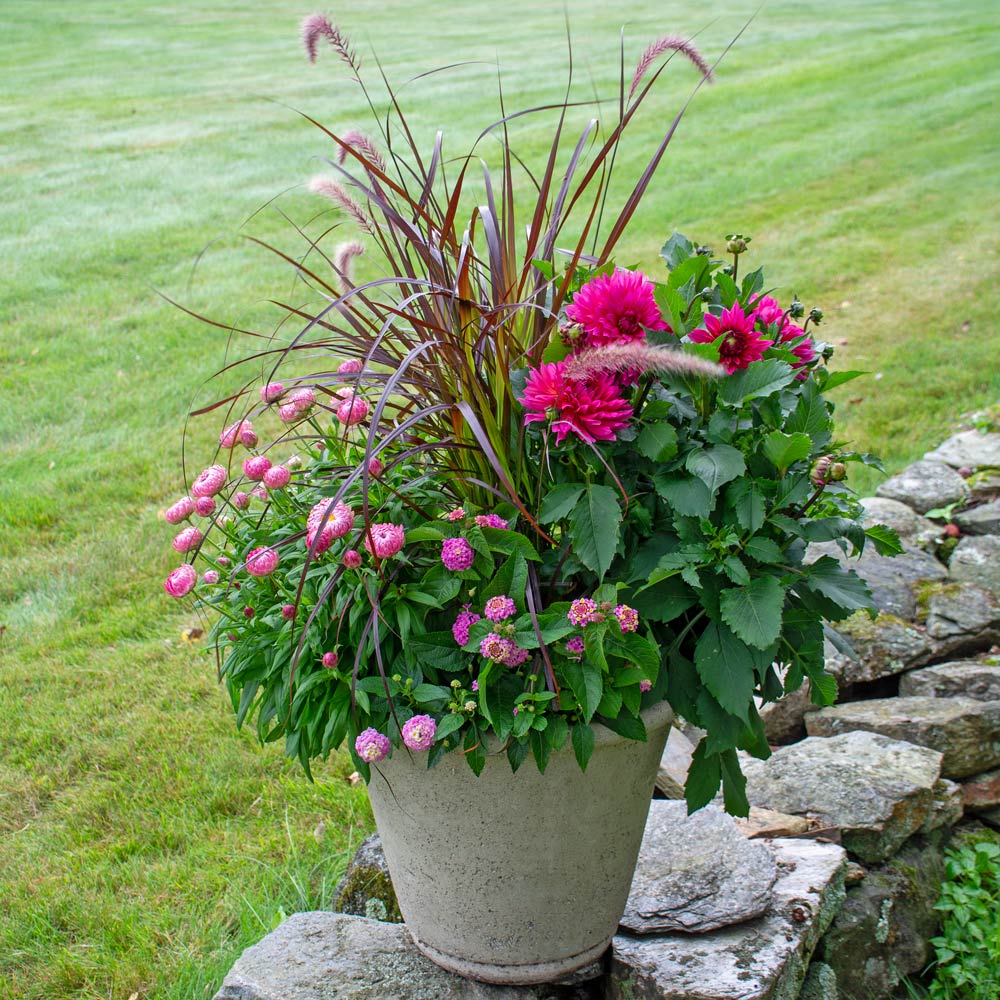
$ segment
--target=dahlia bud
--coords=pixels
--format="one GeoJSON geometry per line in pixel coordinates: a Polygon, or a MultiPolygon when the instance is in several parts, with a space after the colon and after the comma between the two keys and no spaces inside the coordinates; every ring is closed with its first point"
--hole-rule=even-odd
{"type": "Polygon", "coordinates": [[[831,463],[827,475],[828,481],[838,482],[843,480],[846,476],[847,470],[845,463],[839,461],[831,463]]]}
{"type": "Polygon", "coordinates": [[[825,486],[829,479],[830,468],[833,463],[833,456],[827,455],[817,460],[814,464],[810,472],[810,480],[814,486],[818,487],[825,486]]]}
{"type": "Polygon", "coordinates": [[[804,315],[805,311],[803,303],[795,297],[794,297],[789,306],[788,311],[789,316],[794,319],[799,319],[804,315]]]}
{"type": "Polygon", "coordinates": [[[819,325],[823,319],[823,311],[817,307],[810,309],[809,318],[814,324],[819,325]]]}
{"type": "Polygon", "coordinates": [[[578,342],[584,335],[584,329],[580,324],[573,322],[565,322],[559,325],[559,333],[562,343],[568,346],[572,346],[578,342]]]}
{"type": "Polygon", "coordinates": [[[713,254],[712,248],[706,245],[701,245],[695,248],[695,256],[711,257],[713,254]]]}
{"type": "Polygon", "coordinates": [[[748,247],[749,238],[745,238],[740,234],[734,234],[727,237],[727,252],[734,255],[739,255],[747,251],[748,247]]]}

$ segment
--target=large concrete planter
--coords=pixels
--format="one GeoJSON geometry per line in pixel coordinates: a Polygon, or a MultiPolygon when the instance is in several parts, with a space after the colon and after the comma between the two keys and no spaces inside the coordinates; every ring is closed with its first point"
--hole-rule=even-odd
{"type": "Polygon", "coordinates": [[[505,755],[492,756],[478,779],[457,752],[448,755],[430,771],[424,756],[396,750],[391,758],[372,768],[369,794],[403,918],[418,948],[439,965],[463,976],[491,983],[528,984],[557,980],[599,957],[607,949],[624,909],[642,837],[657,769],[672,719],[670,707],[662,704],[644,713],[648,742],[629,741],[598,725],[593,758],[582,774],[569,745],[553,756],[543,776],[530,759],[513,775],[505,755]]]}

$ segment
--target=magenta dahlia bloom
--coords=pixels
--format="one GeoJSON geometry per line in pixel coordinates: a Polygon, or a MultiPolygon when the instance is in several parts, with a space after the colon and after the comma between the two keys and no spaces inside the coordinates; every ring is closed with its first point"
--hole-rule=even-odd
{"type": "Polygon", "coordinates": [[[516,614],[516,605],[514,600],[504,595],[498,595],[487,600],[484,609],[484,613],[485,617],[494,622],[499,623],[511,617],[516,614]]]}
{"type": "Polygon", "coordinates": [[[317,554],[325,552],[336,538],[344,537],[353,527],[355,518],[353,510],[341,501],[336,503],[331,499],[325,499],[313,506],[307,518],[307,545],[312,547],[315,537],[320,536],[315,549],[317,554]]]}
{"type": "Polygon", "coordinates": [[[164,588],[167,594],[175,598],[180,598],[188,594],[196,585],[198,578],[198,573],[191,564],[183,564],[170,573],[164,584],[164,588]]]}
{"type": "Polygon", "coordinates": [[[474,562],[474,551],[470,543],[464,537],[446,539],[442,542],[441,559],[446,568],[453,572],[468,570],[474,562]]]}
{"type": "Polygon", "coordinates": [[[432,745],[436,729],[436,722],[429,715],[417,715],[408,720],[402,727],[402,738],[405,745],[410,749],[416,751],[427,750],[432,745]]]}
{"type": "MultiPolygon", "coordinates": [[[[794,369],[799,369],[815,361],[817,357],[813,340],[806,338],[799,343],[787,348],[799,359],[791,364],[794,369]]],[[[782,344],[786,345],[804,336],[805,332],[798,326],[789,323],[782,329],[779,340],[782,344]]],[[[808,373],[800,372],[796,378],[802,379],[806,378],[808,373]]]]}
{"type": "MultiPolygon", "coordinates": [[[[761,296],[751,301],[757,322],[766,327],[779,323],[784,315],[784,311],[776,300],[770,296],[761,296]]],[[[782,326],[787,325],[787,318],[782,326]]]]}
{"type": "Polygon", "coordinates": [[[647,330],[661,331],[670,329],[655,302],[653,283],[639,271],[617,270],[611,274],[599,275],[578,290],[566,311],[568,318],[583,327],[585,334],[581,347],[591,347],[644,340],[647,330]]]}
{"type": "Polygon", "coordinates": [[[470,610],[467,604],[464,610],[458,615],[452,627],[452,632],[456,642],[460,646],[464,646],[469,640],[469,632],[471,625],[480,620],[482,616],[470,610]]]}
{"type": "Polygon", "coordinates": [[[263,386],[260,391],[260,395],[263,402],[269,404],[275,402],[283,396],[286,390],[284,385],[280,382],[272,382],[263,386]]]}
{"type": "Polygon", "coordinates": [[[255,455],[244,460],[243,465],[243,470],[244,474],[248,479],[257,481],[262,480],[265,474],[271,467],[271,462],[266,456],[260,455],[255,455]]]}
{"type": "Polygon", "coordinates": [[[388,737],[382,734],[373,728],[369,727],[357,736],[355,743],[355,750],[359,758],[368,763],[376,763],[386,758],[390,751],[391,745],[388,737]]]}
{"type": "Polygon", "coordinates": [[[362,563],[362,558],[359,552],[353,549],[349,549],[344,552],[342,559],[344,566],[349,569],[356,569],[360,567],[362,563]]]}
{"type": "Polygon", "coordinates": [[[190,491],[191,497],[196,498],[204,496],[211,496],[217,494],[225,484],[227,476],[226,469],[220,465],[213,465],[199,474],[193,483],[190,491]]]}
{"type": "Polygon", "coordinates": [[[614,614],[618,622],[622,632],[636,632],[639,624],[639,617],[636,610],[628,606],[620,604],[614,608],[614,614]]]}
{"type": "Polygon", "coordinates": [[[196,502],[189,496],[185,496],[176,502],[167,509],[164,514],[165,520],[171,524],[176,524],[184,520],[194,513],[196,508],[196,502]]]}
{"type": "Polygon", "coordinates": [[[250,551],[247,557],[246,564],[247,572],[256,577],[266,577],[276,570],[280,561],[279,553],[271,547],[259,547],[250,551]]]}
{"type": "Polygon", "coordinates": [[[402,526],[388,523],[372,524],[365,538],[365,548],[379,559],[389,558],[396,555],[402,548],[405,541],[405,532],[402,526]]]}
{"type": "Polygon", "coordinates": [[[506,519],[494,513],[483,515],[477,515],[474,522],[480,527],[490,527],[498,529],[506,530],[510,527],[506,519]]]}
{"type": "Polygon", "coordinates": [[[709,343],[722,339],[719,348],[719,363],[730,373],[747,368],[751,363],[762,359],[765,350],[772,345],[773,341],[762,338],[754,329],[755,314],[746,315],[738,302],[717,317],[710,313],[704,315],[705,328],[696,329],[690,333],[690,340],[699,343],[709,343]]]}
{"type": "Polygon", "coordinates": [[[567,433],[573,433],[588,443],[615,440],[616,432],[627,426],[632,416],[631,404],[622,397],[618,387],[610,376],[601,373],[585,381],[570,381],[565,375],[565,362],[546,363],[529,372],[521,402],[525,410],[524,423],[550,422],[557,444],[561,444],[567,433]]]}
{"type": "Polygon", "coordinates": [[[595,601],[589,598],[580,598],[572,602],[567,616],[572,624],[578,627],[582,627],[590,623],[603,620],[595,601]]]}
{"type": "Polygon", "coordinates": [[[201,543],[204,537],[202,533],[198,528],[192,526],[184,529],[175,536],[172,542],[173,548],[179,553],[186,553],[198,547],[201,543]]]}
{"type": "Polygon", "coordinates": [[[289,484],[291,474],[290,470],[284,465],[275,465],[266,470],[263,476],[263,481],[266,487],[272,490],[282,489],[289,484]]]}
{"type": "Polygon", "coordinates": [[[339,405],[336,412],[337,419],[346,426],[356,425],[364,420],[368,415],[370,407],[366,401],[355,396],[351,397],[339,405]]]}

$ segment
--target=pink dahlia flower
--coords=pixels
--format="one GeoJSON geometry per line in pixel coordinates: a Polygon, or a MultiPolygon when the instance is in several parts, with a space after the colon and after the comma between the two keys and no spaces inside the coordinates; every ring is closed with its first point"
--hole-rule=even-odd
{"type": "Polygon", "coordinates": [[[203,517],[209,517],[215,512],[217,505],[214,497],[199,497],[195,503],[195,513],[203,517]]]}
{"type": "MultiPolygon", "coordinates": [[[[784,311],[776,300],[770,296],[760,296],[751,302],[757,322],[766,327],[779,323],[784,315],[784,311]]],[[[787,324],[787,319],[783,325],[787,324]]]]}
{"type": "Polygon", "coordinates": [[[165,520],[171,524],[176,524],[184,520],[194,513],[196,508],[196,502],[189,496],[185,496],[179,500],[167,509],[164,514],[165,520]]]}
{"type": "Polygon", "coordinates": [[[721,340],[719,347],[719,363],[730,373],[747,368],[753,362],[761,359],[766,349],[772,345],[773,341],[762,338],[754,329],[755,314],[746,315],[738,302],[725,311],[718,317],[706,312],[704,317],[705,327],[691,331],[690,338],[693,342],[708,343],[721,340]]]}
{"type": "Polygon", "coordinates": [[[452,627],[452,632],[456,643],[460,646],[464,646],[469,640],[469,632],[471,625],[480,620],[482,616],[469,610],[468,604],[463,611],[459,613],[452,627]]]}
{"type": "Polygon", "coordinates": [[[321,660],[323,667],[327,669],[333,669],[339,664],[339,657],[337,653],[333,651],[328,651],[323,653],[321,660]]]}
{"type": "Polygon", "coordinates": [[[565,362],[546,363],[529,372],[521,402],[525,410],[524,423],[550,422],[559,445],[567,434],[572,433],[590,443],[615,440],[616,432],[627,426],[632,416],[632,407],[621,395],[618,387],[609,375],[599,374],[584,382],[570,381],[565,375],[565,362]]]}
{"type": "Polygon", "coordinates": [[[480,527],[490,527],[498,529],[506,530],[510,527],[506,519],[494,513],[483,515],[477,515],[474,522],[480,527]]]}
{"type": "Polygon", "coordinates": [[[173,548],[179,553],[186,553],[198,547],[201,543],[203,539],[203,533],[197,528],[192,526],[184,529],[175,536],[172,542],[173,548]]]}
{"type": "Polygon", "coordinates": [[[337,372],[342,375],[360,373],[363,369],[363,362],[358,359],[350,359],[341,363],[338,367],[337,372]]]}
{"type": "Polygon", "coordinates": [[[344,536],[353,528],[355,517],[353,510],[341,501],[336,503],[331,499],[325,499],[313,506],[307,518],[307,545],[311,548],[318,535],[315,550],[317,554],[324,552],[329,548],[333,540],[344,536]]]}
{"type": "Polygon", "coordinates": [[[280,382],[272,382],[263,386],[260,391],[260,395],[263,402],[269,404],[275,402],[283,396],[286,390],[284,385],[280,382]]]}
{"type": "Polygon", "coordinates": [[[453,572],[468,570],[474,562],[474,551],[471,545],[466,539],[460,537],[447,539],[442,542],[441,559],[446,568],[453,572]]]}
{"type": "Polygon", "coordinates": [[[402,738],[405,745],[410,749],[416,751],[427,750],[432,745],[436,729],[436,722],[429,715],[417,715],[408,720],[402,727],[402,738]]]}
{"type": "MultiPolygon", "coordinates": [[[[814,344],[810,338],[806,337],[799,343],[788,348],[799,360],[791,364],[793,368],[798,369],[815,361],[817,357],[814,344]]],[[[780,342],[785,345],[804,337],[805,332],[799,327],[789,323],[783,329],[780,336],[780,342]]],[[[807,373],[801,371],[797,377],[801,379],[807,377],[807,373]]]]}
{"type": "Polygon", "coordinates": [[[266,456],[260,455],[255,455],[244,460],[243,465],[243,471],[245,476],[251,480],[262,480],[265,474],[271,467],[271,462],[266,456]]]}
{"type": "Polygon", "coordinates": [[[619,605],[614,608],[614,614],[618,622],[622,632],[629,633],[636,632],[639,624],[639,617],[636,610],[626,605],[619,605]]]}
{"type": "Polygon", "coordinates": [[[339,405],[336,412],[337,419],[346,426],[356,425],[366,419],[370,409],[369,404],[364,400],[355,396],[346,400],[339,405]]]}
{"type": "Polygon", "coordinates": [[[349,569],[356,569],[360,567],[362,563],[362,558],[359,552],[353,549],[349,549],[344,552],[342,559],[344,566],[349,569]]]}
{"type": "Polygon", "coordinates": [[[199,474],[192,485],[190,493],[192,497],[196,498],[204,496],[211,496],[217,494],[225,484],[227,476],[226,469],[220,465],[213,465],[199,474]]]}
{"type": "Polygon", "coordinates": [[[581,347],[591,347],[645,340],[646,330],[664,331],[669,329],[655,301],[653,283],[639,271],[617,270],[611,274],[599,275],[578,290],[566,311],[568,318],[583,327],[585,334],[581,347]]]}
{"type": "Polygon", "coordinates": [[[256,577],[267,577],[277,569],[279,562],[279,553],[271,547],[260,547],[250,551],[247,557],[246,564],[247,572],[256,577]]]}
{"type": "Polygon", "coordinates": [[[218,583],[220,578],[219,572],[215,570],[207,570],[202,577],[203,582],[209,585],[213,585],[218,583]]]}
{"type": "Polygon", "coordinates": [[[364,544],[366,549],[380,559],[389,558],[396,555],[402,548],[405,541],[405,532],[403,526],[384,523],[371,525],[366,535],[364,544]]]}
{"type": "Polygon", "coordinates": [[[498,595],[487,600],[484,609],[484,614],[487,619],[497,623],[501,622],[511,617],[516,614],[516,605],[514,600],[504,595],[498,595]]]}
{"type": "Polygon", "coordinates": [[[580,598],[572,602],[567,616],[572,624],[578,627],[582,627],[589,623],[602,621],[602,617],[598,609],[596,602],[589,598],[580,598]]]}
{"type": "Polygon", "coordinates": [[[196,585],[198,578],[198,573],[191,564],[183,564],[170,573],[164,584],[164,588],[167,594],[175,598],[180,598],[188,594],[196,585]]]}
{"type": "Polygon", "coordinates": [[[291,474],[290,470],[284,465],[272,466],[264,472],[263,479],[264,485],[271,490],[283,489],[289,483],[291,474]]]}
{"type": "Polygon", "coordinates": [[[253,447],[257,442],[257,436],[249,419],[245,418],[226,427],[221,433],[219,439],[220,447],[231,449],[239,442],[246,447],[253,447]]]}
{"type": "Polygon", "coordinates": [[[358,735],[355,742],[355,750],[359,758],[368,763],[376,763],[386,758],[392,747],[388,738],[373,728],[368,728],[358,735]]]}

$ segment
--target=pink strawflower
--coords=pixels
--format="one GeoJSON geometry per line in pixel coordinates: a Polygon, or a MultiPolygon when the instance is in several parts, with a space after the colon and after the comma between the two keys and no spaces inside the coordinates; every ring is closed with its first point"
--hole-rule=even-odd
{"type": "Polygon", "coordinates": [[[513,640],[506,639],[506,650],[501,658],[501,662],[508,667],[515,667],[519,666],[527,660],[531,655],[529,651],[516,644],[513,640]]]}
{"type": "Polygon", "coordinates": [[[473,565],[475,553],[471,545],[466,539],[460,537],[447,539],[442,542],[441,559],[446,568],[451,571],[456,572],[467,570],[473,565]]]}
{"type": "Polygon", "coordinates": [[[639,271],[617,270],[611,274],[601,274],[580,288],[566,311],[568,318],[583,327],[586,335],[581,346],[590,347],[645,340],[646,330],[662,331],[670,329],[655,301],[653,283],[639,271]]]}
{"type": "Polygon", "coordinates": [[[263,402],[269,404],[275,402],[283,396],[286,391],[284,385],[280,382],[271,382],[262,387],[260,391],[260,395],[263,402]]]}
{"type": "Polygon", "coordinates": [[[184,529],[175,536],[172,542],[173,548],[179,553],[186,553],[198,547],[201,543],[203,539],[203,533],[197,528],[192,526],[184,529]]]}
{"type": "Polygon", "coordinates": [[[309,388],[301,388],[290,393],[278,408],[279,418],[285,423],[291,423],[308,414],[315,404],[315,392],[309,388]]]}
{"type": "Polygon", "coordinates": [[[480,527],[489,527],[506,530],[509,528],[507,520],[499,515],[493,513],[483,515],[477,515],[474,522],[480,527]]]}
{"type": "Polygon", "coordinates": [[[243,471],[245,476],[251,480],[262,480],[265,474],[271,467],[271,462],[266,456],[260,455],[256,455],[248,458],[243,462],[243,471]]]}
{"type": "Polygon", "coordinates": [[[365,535],[365,549],[380,559],[391,558],[401,550],[405,541],[405,532],[402,526],[388,523],[372,524],[369,530],[365,535]]]}
{"type": "Polygon", "coordinates": [[[281,613],[283,619],[287,621],[293,620],[296,616],[296,606],[291,604],[286,604],[282,606],[281,613]]]}
{"type": "Polygon", "coordinates": [[[360,373],[363,369],[363,362],[358,359],[349,359],[338,365],[337,373],[342,375],[360,373]]]}
{"type": "Polygon", "coordinates": [[[469,606],[467,604],[464,610],[457,616],[452,628],[452,632],[456,643],[460,646],[464,646],[469,640],[469,633],[471,625],[480,620],[482,616],[469,610],[469,606]]]}
{"type": "Polygon", "coordinates": [[[294,422],[300,418],[300,412],[294,403],[283,403],[278,408],[279,419],[284,423],[289,424],[294,422]]]}
{"type": "Polygon", "coordinates": [[[196,585],[198,578],[198,573],[191,564],[183,564],[170,573],[164,584],[164,588],[167,594],[175,598],[180,598],[188,594],[196,585]]]}
{"type": "Polygon", "coordinates": [[[238,442],[247,447],[253,447],[257,442],[257,437],[249,419],[245,418],[226,427],[221,433],[219,438],[220,446],[224,448],[233,449],[238,442]]]}
{"type": "Polygon", "coordinates": [[[256,577],[266,577],[277,569],[279,562],[279,553],[271,547],[259,547],[250,551],[247,557],[246,564],[247,572],[256,577]]]}
{"type": "Polygon", "coordinates": [[[251,492],[251,496],[266,502],[269,498],[266,488],[261,485],[257,485],[251,492]]]}
{"type": "Polygon", "coordinates": [[[550,423],[560,445],[567,434],[573,433],[588,443],[614,440],[617,432],[628,425],[632,416],[632,405],[622,397],[618,387],[609,375],[599,374],[584,382],[569,380],[566,374],[566,362],[544,363],[530,371],[521,400],[525,412],[524,425],[535,422],[550,423]]]}
{"type": "Polygon", "coordinates": [[[639,622],[638,614],[636,610],[628,606],[620,604],[614,608],[614,614],[623,633],[632,633],[637,631],[639,622]]]}
{"type": "Polygon", "coordinates": [[[446,519],[452,522],[462,520],[467,516],[464,508],[459,507],[452,510],[446,514],[446,519]]]}
{"type": "Polygon", "coordinates": [[[251,494],[241,491],[240,491],[233,494],[230,501],[234,507],[240,510],[244,510],[248,508],[251,501],[251,494]]]}
{"type": "Polygon", "coordinates": [[[511,617],[516,614],[516,606],[514,600],[504,595],[500,595],[491,598],[485,603],[484,612],[485,617],[494,622],[499,623],[511,617]]]}
{"type": "Polygon", "coordinates": [[[334,391],[334,395],[342,399],[351,399],[357,395],[357,389],[349,386],[344,386],[334,391]]]}
{"type": "Polygon", "coordinates": [[[730,373],[747,368],[752,363],[762,359],[765,350],[774,342],[763,338],[754,330],[755,313],[746,316],[738,302],[717,317],[710,313],[704,315],[705,328],[696,329],[689,334],[691,341],[699,343],[709,343],[719,340],[719,363],[730,373]]]}
{"type": "Polygon", "coordinates": [[[321,660],[323,667],[329,669],[334,669],[337,665],[339,661],[339,657],[337,653],[333,651],[328,651],[323,653],[321,660]]]}
{"type": "Polygon", "coordinates": [[[324,552],[329,548],[333,540],[344,536],[353,528],[355,517],[353,510],[341,501],[336,503],[331,499],[325,499],[313,506],[307,518],[307,546],[312,547],[315,539],[319,536],[315,549],[316,554],[324,552]]]}
{"type": "Polygon", "coordinates": [[[255,608],[246,605],[243,609],[243,615],[247,620],[252,619],[255,615],[255,608]]]}
{"type": "Polygon", "coordinates": [[[417,715],[408,720],[402,727],[402,738],[405,745],[410,749],[416,751],[426,750],[432,745],[436,729],[436,722],[429,715],[417,715]]]}
{"type": "Polygon", "coordinates": [[[566,641],[566,649],[573,659],[580,660],[585,648],[583,637],[575,636],[566,641]]]}
{"type": "Polygon", "coordinates": [[[644,679],[639,681],[639,688],[641,692],[646,693],[652,689],[652,683],[649,679],[644,679]]]}
{"type": "Polygon", "coordinates": [[[224,556],[220,556],[215,560],[220,566],[227,567],[231,565],[231,561],[228,557],[224,556]]]}
{"type": "Polygon", "coordinates": [[[362,563],[362,558],[359,552],[353,549],[350,549],[344,552],[342,559],[344,566],[349,569],[356,569],[360,567],[362,563]]]}
{"type": "Polygon", "coordinates": [[[355,742],[355,750],[358,757],[368,763],[376,763],[386,758],[392,747],[388,738],[373,728],[368,728],[358,735],[355,742]]]}
{"type": "Polygon", "coordinates": [[[204,496],[211,496],[217,494],[225,484],[227,476],[226,469],[220,465],[213,465],[199,474],[192,485],[190,493],[192,497],[196,498],[204,496]]]}
{"type": "Polygon", "coordinates": [[[589,598],[580,598],[572,602],[567,616],[573,625],[581,627],[593,622],[601,621],[602,617],[595,602],[589,598]]]}
{"type": "Polygon", "coordinates": [[[215,570],[207,570],[202,577],[203,582],[209,585],[213,585],[218,583],[220,578],[219,572],[215,570]]]}
{"type": "Polygon", "coordinates": [[[491,632],[487,634],[480,644],[480,653],[484,658],[492,660],[502,660],[508,653],[510,644],[509,640],[496,633],[491,632]]]}
{"type": "Polygon", "coordinates": [[[189,496],[185,496],[176,502],[167,509],[164,514],[165,520],[171,524],[176,524],[186,519],[195,511],[196,505],[195,501],[189,496]]]}
{"type": "Polygon", "coordinates": [[[384,470],[384,466],[382,462],[378,457],[373,457],[368,464],[368,471],[371,477],[377,478],[381,476],[384,470]]]}
{"type": "Polygon", "coordinates": [[[198,497],[194,505],[195,513],[203,517],[211,516],[215,512],[217,505],[214,497],[198,497]]]}
{"type": "Polygon", "coordinates": [[[351,397],[339,405],[336,412],[337,419],[346,426],[356,425],[366,419],[370,409],[369,404],[364,400],[357,397],[351,397]]]}
{"type": "Polygon", "coordinates": [[[290,470],[284,465],[275,465],[266,470],[263,476],[263,481],[266,487],[271,490],[283,489],[289,483],[291,474],[290,470]]]}

